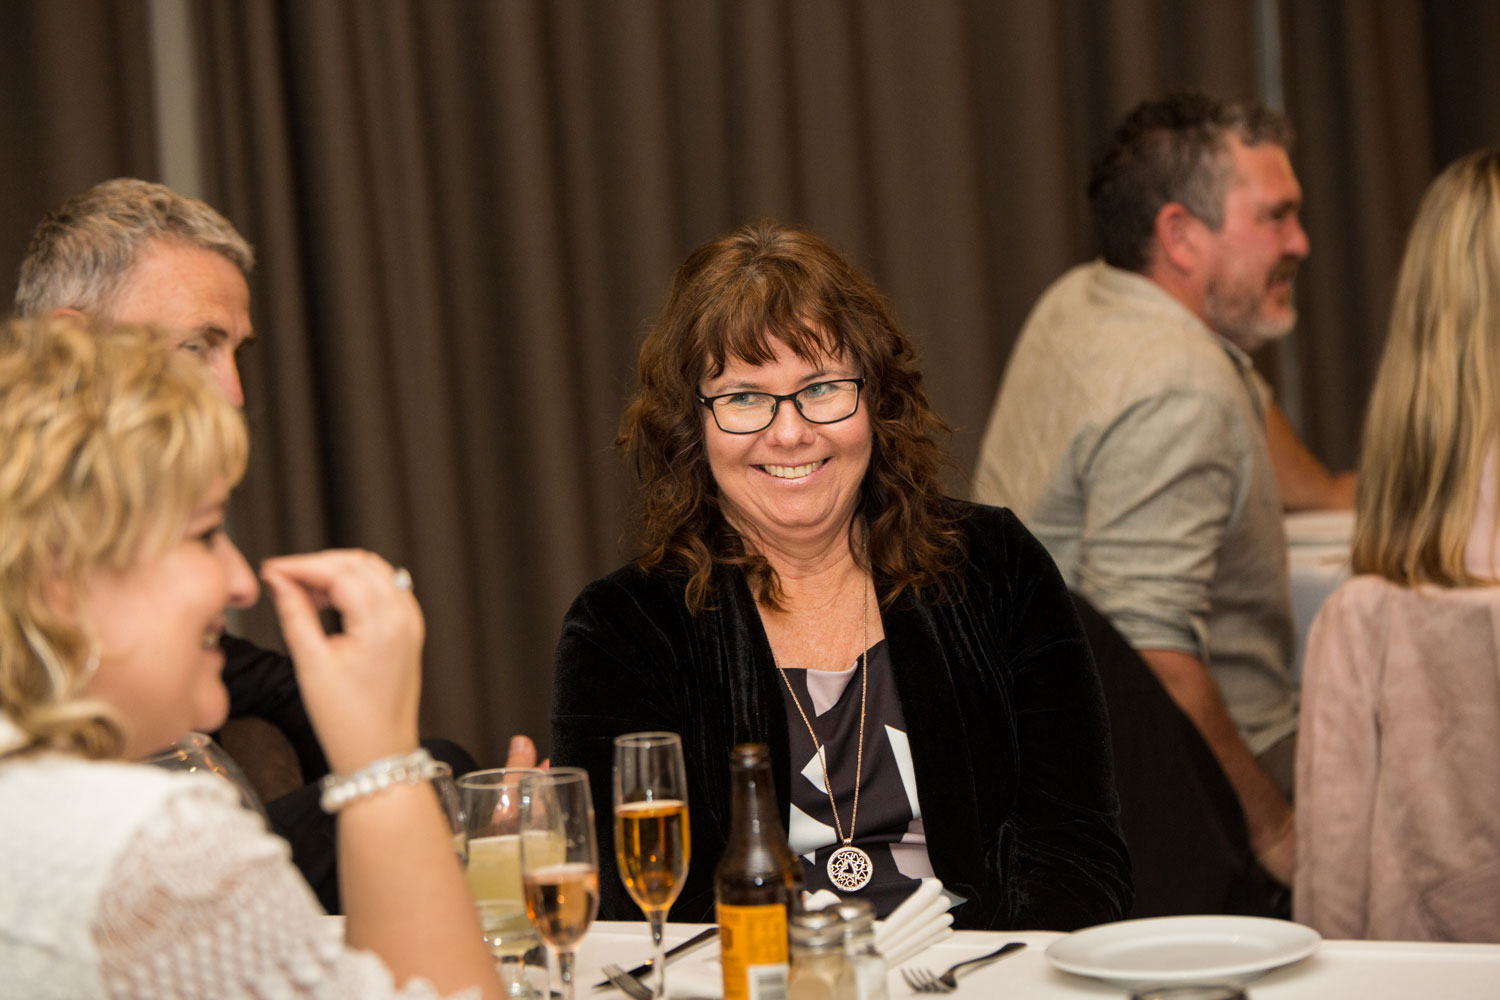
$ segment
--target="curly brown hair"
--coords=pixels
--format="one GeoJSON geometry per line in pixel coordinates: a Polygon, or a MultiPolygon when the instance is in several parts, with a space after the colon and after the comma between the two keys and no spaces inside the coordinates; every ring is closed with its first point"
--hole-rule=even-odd
{"type": "Polygon", "coordinates": [[[896,325],[889,305],[874,283],[819,237],[799,227],[763,220],[697,248],[677,270],[665,306],[645,338],[638,361],[638,387],[623,416],[617,445],[623,448],[639,480],[643,553],[636,562],[648,571],[659,567],[686,575],[688,608],[695,613],[707,607],[715,563],[741,566],[760,600],[776,608],[782,595],[774,570],[726,520],[705,451],[705,412],[697,397],[701,381],[719,376],[732,358],[757,366],[774,360],[773,339],[809,363],[848,355],[864,373],[863,405],[867,406],[875,439],[850,530],[854,557],[877,578],[886,607],[907,589],[948,597],[965,554],[962,533],[944,505],[939,476],[948,459],[934,436],[950,430],[927,399],[912,342],[896,325]]]}

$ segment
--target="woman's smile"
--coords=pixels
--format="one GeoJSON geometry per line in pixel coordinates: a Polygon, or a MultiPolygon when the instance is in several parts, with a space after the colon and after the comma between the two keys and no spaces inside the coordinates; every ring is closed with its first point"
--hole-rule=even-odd
{"type": "Polygon", "coordinates": [[[819,470],[827,462],[827,458],[813,462],[793,466],[764,464],[756,467],[778,479],[788,480],[804,478],[819,470]]]}

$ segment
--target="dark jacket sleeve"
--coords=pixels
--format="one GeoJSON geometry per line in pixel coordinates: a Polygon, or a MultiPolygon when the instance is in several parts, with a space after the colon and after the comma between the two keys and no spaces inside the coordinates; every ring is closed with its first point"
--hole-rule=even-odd
{"type": "Polygon", "coordinates": [[[1005,663],[1013,688],[1019,785],[1011,813],[1001,822],[995,849],[1001,880],[1004,925],[1066,930],[1124,918],[1131,904],[1132,890],[1129,857],[1120,832],[1107,711],[1099,676],[1069,592],[1046,550],[1008,510],[977,517],[972,565],[985,561],[995,567],[992,616],[1006,635],[1005,663]]]}
{"type": "MultiPolygon", "coordinates": [[[[677,659],[688,652],[682,641],[673,642],[658,621],[677,617],[672,608],[653,605],[655,595],[642,574],[626,570],[586,587],[567,613],[555,658],[553,721],[553,765],[583,767],[590,775],[599,851],[601,919],[640,919],[641,914],[622,887],[614,854],[612,769],[614,736],[629,732],[661,730],[683,733],[689,760],[689,820],[695,830],[702,825],[698,792],[703,783],[702,772],[695,766],[691,729],[681,710],[679,685],[672,681],[687,673],[677,659]]],[[[700,910],[685,916],[681,904],[672,910],[673,919],[714,919],[700,910]]],[[[703,874],[690,862],[690,878],[701,887],[703,874]]]]}

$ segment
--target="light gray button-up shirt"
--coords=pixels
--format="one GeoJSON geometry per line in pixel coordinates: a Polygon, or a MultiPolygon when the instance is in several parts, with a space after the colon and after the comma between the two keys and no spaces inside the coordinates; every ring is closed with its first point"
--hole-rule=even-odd
{"type": "Polygon", "coordinates": [[[1174,649],[1197,656],[1206,663],[1251,753],[1259,753],[1296,728],[1296,694],[1288,672],[1294,637],[1289,605],[1283,520],[1266,439],[1265,413],[1270,391],[1242,351],[1216,335],[1185,307],[1144,276],[1092,262],[1070,270],[1044,293],[1028,319],[1008,365],[983,443],[974,482],[977,501],[1011,507],[1046,546],[1070,586],[1093,602],[1138,649],[1174,649]]]}

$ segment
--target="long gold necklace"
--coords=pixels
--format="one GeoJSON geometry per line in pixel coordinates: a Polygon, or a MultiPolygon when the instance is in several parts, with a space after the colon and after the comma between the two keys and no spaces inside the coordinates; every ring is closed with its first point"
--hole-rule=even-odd
{"type": "Polygon", "coordinates": [[[838,836],[843,846],[831,853],[826,865],[830,880],[838,888],[849,892],[860,891],[870,882],[873,872],[873,861],[866,851],[853,845],[859,800],[868,677],[868,602],[862,586],[862,640],[859,661],[862,685],[855,786],[850,828],[846,837],[841,823],[827,768],[825,745],[819,739],[772,647],[773,660],[814,743],[825,782],[825,791],[829,799],[838,836]]]}

